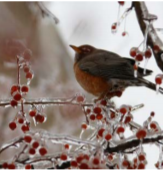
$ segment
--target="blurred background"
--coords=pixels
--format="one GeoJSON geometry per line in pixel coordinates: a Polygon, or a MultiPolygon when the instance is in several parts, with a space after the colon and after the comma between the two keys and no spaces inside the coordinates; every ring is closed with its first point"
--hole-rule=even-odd
{"type": "MultiPolygon", "coordinates": [[[[53,2],[43,2],[44,6],[59,19],[59,23],[55,24],[54,20],[50,17],[43,15],[37,3],[31,2],[0,2],[0,87],[0,99],[10,99],[10,89],[12,85],[16,83],[16,65],[15,54],[19,48],[30,49],[33,55],[30,60],[32,68],[34,72],[34,78],[31,83],[30,91],[26,98],[40,98],[71,97],[78,92],[84,93],[89,102],[93,96],[85,92],[78,84],[74,77],[73,68],[74,53],[69,46],[70,44],[78,46],[84,44],[89,44],[99,48],[109,50],[117,53],[125,57],[129,57],[129,52],[131,48],[139,45],[143,40],[143,36],[139,28],[134,10],[127,16],[126,30],[128,34],[125,36],[121,36],[124,29],[123,23],[116,34],[111,34],[111,25],[117,21],[118,10],[119,6],[117,2],[101,1],[90,1],[68,2],[55,1],[53,2]]],[[[163,96],[143,87],[141,88],[132,88],[127,89],[121,98],[114,97],[113,100],[117,106],[121,106],[122,104],[135,105],[142,103],[146,104],[144,108],[134,113],[134,117],[135,121],[142,125],[149,115],[152,110],[156,112],[155,120],[162,126],[163,118],[162,114],[163,108],[163,96]]],[[[45,129],[51,133],[75,135],[79,135],[80,129],[80,125],[85,119],[80,107],[68,106],[55,106],[51,107],[47,107],[44,112],[47,114],[47,122],[38,126],[37,128],[45,129]]],[[[13,119],[17,112],[17,109],[4,108],[0,108],[0,145],[14,137],[22,134],[20,130],[10,131],[7,124],[13,119]]],[[[157,28],[163,28],[163,12],[162,10],[163,2],[158,2],[145,2],[151,14],[158,15],[158,20],[153,24],[157,28]]],[[[157,161],[159,150],[153,145],[145,145],[145,152],[147,152],[148,168],[152,169],[157,161]],[[148,149],[152,147],[152,151],[148,149]]],[[[161,72],[157,66],[153,56],[148,63],[147,68],[151,69],[155,72],[146,78],[154,83],[155,76],[161,72]]],[[[132,2],[126,2],[124,6],[119,10],[121,15],[128,6],[129,8],[132,2]]],[[[9,154],[3,154],[3,159],[7,158],[9,154]]],[[[161,38],[163,39],[163,33],[158,33],[161,38]]],[[[26,81],[22,76],[22,83],[26,81]]],[[[144,67],[144,61],[140,66],[144,67]]],[[[33,129],[37,129],[35,128],[32,124],[33,129]]],[[[0,161],[2,158],[0,155],[0,161]]]]}

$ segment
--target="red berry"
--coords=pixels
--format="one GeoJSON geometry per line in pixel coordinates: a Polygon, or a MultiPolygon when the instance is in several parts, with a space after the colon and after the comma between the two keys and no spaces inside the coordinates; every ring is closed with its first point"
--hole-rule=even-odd
{"type": "Polygon", "coordinates": [[[143,54],[141,53],[139,53],[137,54],[135,59],[138,61],[142,61],[143,59],[143,54]]]}
{"type": "Polygon", "coordinates": [[[155,130],[156,128],[157,130],[157,124],[155,122],[151,122],[150,124],[150,128],[155,130]]]}
{"type": "Polygon", "coordinates": [[[65,149],[69,149],[69,144],[65,144],[64,147],[65,149]]]}
{"type": "Polygon", "coordinates": [[[14,163],[10,163],[12,164],[8,164],[8,169],[15,169],[16,168],[14,163]]]}
{"type": "Polygon", "coordinates": [[[33,74],[31,72],[27,72],[29,73],[26,73],[26,79],[32,79],[33,78],[33,74]]]}
{"type": "Polygon", "coordinates": [[[158,161],[155,165],[156,168],[159,169],[159,163],[158,161]]]}
{"type": "Polygon", "coordinates": [[[105,135],[105,138],[108,142],[112,137],[112,135],[108,133],[108,134],[105,135]]]}
{"type": "Polygon", "coordinates": [[[158,45],[154,45],[153,48],[154,51],[156,52],[160,51],[160,47],[158,45]]]}
{"type": "Polygon", "coordinates": [[[150,116],[151,114],[151,117],[153,117],[155,116],[155,112],[151,112],[150,116]]]}
{"type": "Polygon", "coordinates": [[[43,115],[39,114],[38,113],[35,117],[36,121],[42,123],[45,121],[45,117],[43,115]]]}
{"type": "Polygon", "coordinates": [[[122,36],[126,36],[127,32],[124,31],[122,34],[122,36]]]}
{"type": "Polygon", "coordinates": [[[36,115],[36,110],[31,110],[29,113],[30,116],[33,117],[36,115]]]}
{"type": "Polygon", "coordinates": [[[17,126],[15,122],[13,122],[15,121],[11,122],[10,121],[9,126],[11,130],[15,130],[17,126]]]}
{"type": "Polygon", "coordinates": [[[25,86],[25,85],[21,87],[21,91],[25,93],[27,93],[29,90],[28,86],[25,86]]]}
{"type": "Polygon", "coordinates": [[[112,119],[116,118],[115,117],[115,113],[112,111],[111,110],[110,117],[112,119]]]}
{"type": "Polygon", "coordinates": [[[113,23],[111,27],[112,31],[115,32],[117,28],[117,23],[113,23]]]}
{"type": "Polygon", "coordinates": [[[5,169],[9,168],[8,167],[8,163],[6,162],[2,164],[2,167],[5,169]]]}
{"type": "Polygon", "coordinates": [[[34,155],[36,153],[35,149],[31,148],[29,150],[29,154],[32,155],[34,155]]]}
{"type": "Polygon", "coordinates": [[[145,159],[145,155],[143,154],[141,154],[138,156],[139,160],[140,161],[144,161],[145,159]]]}
{"type": "Polygon", "coordinates": [[[129,166],[129,162],[127,160],[123,160],[122,164],[124,167],[128,167],[129,166]]]}
{"type": "Polygon", "coordinates": [[[133,57],[135,57],[137,52],[137,48],[133,47],[134,48],[131,48],[130,52],[130,56],[133,57]]]}
{"type": "Polygon", "coordinates": [[[12,107],[16,107],[18,103],[16,102],[18,101],[12,100],[11,99],[10,104],[12,107]]]}
{"type": "Polygon", "coordinates": [[[83,155],[83,159],[88,160],[89,160],[90,156],[89,158],[89,155],[85,154],[83,155]]]}
{"type": "Polygon", "coordinates": [[[65,154],[61,154],[60,158],[61,160],[66,161],[67,159],[67,155],[65,154]]]}
{"type": "Polygon", "coordinates": [[[77,96],[77,102],[79,102],[80,103],[85,101],[85,97],[81,95],[77,96]]]}
{"type": "Polygon", "coordinates": [[[83,159],[83,155],[80,154],[80,155],[76,157],[77,164],[78,163],[80,163],[83,159]]]}
{"type": "Polygon", "coordinates": [[[32,146],[35,150],[36,149],[39,147],[39,142],[35,141],[36,142],[33,142],[32,146]]]}
{"type": "Polygon", "coordinates": [[[18,86],[17,85],[13,85],[11,88],[11,94],[12,96],[14,92],[18,91],[18,86]]]}
{"type": "Polygon", "coordinates": [[[145,169],[145,164],[144,163],[140,163],[138,166],[138,169],[145,169]]]}
{"type": "Polygon", "coordinates": [[[88,108],[86,110],[86,114],[90,114],[91,110],[92,109],[88,108]]]}
{"type": "Polygon", "coordinates": [[[29,126],[27,125],[22,125],[21,129],[22,129],[23,132],[25,132],[29,131],[29,126]]]}
{"type": "Polygon", "coordinates": [[[107,101],[105,100],[101,100],[100,104],[104,106],[108,105],[107,104],[107,101]]]}
{"type": "Polygon", "coordinates": [[[24,119],[22,118],[18,118],[18,122],[19,124],[23,124],[24,123],[24,119]]]}
{"type": "Polygon", "coordinates": [[[161,83],[162,85],[162,78],[160,77],[156,77],[155,80],[156,84],[160,85],[161,83]]]}
{"type": "Polygon", "coordinates": [[[136,165],[137,163],[137,158],[134,158],[133,161],[136,165]]]}
{"type": "Polygon", "coordinates": [[[20,101],[22,97],[20,93],[17,93],[13,96],[14,100],[19,101],[20,101]]]}
{"type": "Polygon", "coordinates": [[[71,164],[72,167],[77,167],[78,165],[76,161],[72,160],[70,164],[71,164]]]}
{"type": "Polygon", "coordinates": [[[113,160],[113,155],[111,154],[108,155],[108,160],[111,160],[109,161],[113,160]]]}
{"type": "Polygon", "coordinates": [[[89,169],[88,164],[84,163],[81,163],[79,167],[81,169],[89,169]]]}
{"type": "Polygon", "coordinates": [[[95,107],[93,110],[95,114],[100,114],[102,110],[100,107],[95,107]]]}
{"type": "Polygon", "coordinates": [[[118,127],[116,132],[118,133],[116,134],[124,133],[125,130],[124,127],[120,126],[121,127],[118,127]]]}
{"type": "Polygon", "coordinates": [[[132,117],[130,116],[126,116],[124,123],[126,124],[130,122],[132,119],[132,117]]]}
{"type": "Polygon", "coordinates": [[[30,70],[31,69],[27,66],[23,66],[25,67],[23,68],[25,73],[28,73],[30,70]]]}
{"type": "Polygon", "coordinates": [[[97,114],[96,117],[97,120],[101,120],[103,117],[103,115],[101,114],[97,114]]]}
{"type": "Polygon", "coordinates": [[[125,3],[125,1],[118,1],[118,2],[122,7],[125,3]]]}
{"type": "Polygon", "coordinates": [[[127,113],[127,109],[125,107],[121,107],[123,108],[120,108],[120,113],[124,115],[127,113]]]}
{"type": "Polygon", "coordinates": [[[101,138],[102,137],[105,130],[106,129],[102,128],[100,130],[99,128],[98,134],[101,138]]]}
{"type": "Polygon", "coordinates": [[[43,156],[47,154],[47,152],[46,148],[43,147],[39,149],[39,152],[41,156],[43,156]]]}
{"type": "Polygon", "coordinates": [[[94,114],[91,114],[90,116],[90,120],[95,120],[95,118],[96,118],[94,114]]]}
{"type": "Polygon", "coordinates": [[[25,167],[25,169],[31,169],[32,168],[30,164],[27,164],[25,167]]]}
{"type": "Polygon", "coordinates": [[[150,58],[152,55],[152,53],[150,49],[147,49],[145,52],[145,56],[146,58],[150,58]]]}
{"type": "Polygon", "coordinates": [[[24,141],[28,143],[30,143],[32,141],[32,137],[28,135],[27,135],[24,137],[24,141]]]}
{"type": "Polygon", "coordinates": [[[84,122],[81,126],[82,129],[86,130],[87,128],[87,124],[84,124],[84,122]]]}
{"type": "Polygon", "coordinates": [[[142,129],[138,130],[138,132],[136,133],[136,137],[139,139],[142,139],[146,137],[146,130],[142,129]]]}
{"type": "Polygon", "coordinates": [[[92,162],[93,162],[94,165],[99,165],[100,161],[99,162],[99,158],[95,157],[92,162]]]}

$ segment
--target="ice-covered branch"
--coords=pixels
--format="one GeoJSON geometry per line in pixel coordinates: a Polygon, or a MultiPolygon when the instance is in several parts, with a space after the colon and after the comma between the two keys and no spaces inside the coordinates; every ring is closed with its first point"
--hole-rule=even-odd
{"type": "MultiPolygon", "coordinates": [[[[152,23],[151,22],[149,32],[148,34],[147,45],[151,47],[152,50],[156,61],[159,68],[163,71],[163,43],[159,37],[157,33],[157,31],[154,27],[152,23]]],[[[156,19],[157,17],[154,15],[152,15],[149,13],[147,8],[145,2],[138,2],[134,1],[133,3],[138,21],[139,25],[144,36],[145,36],[146,30],[147,27],[149,23],[146,21],[151,21],[156,19]]]]}
{"type": "MultiPolygon", "coordinates": [[[[33,135],[37,134],[41,136],[41,138],[48,140],[55,144],[65,144],[67,143],[73,145],[77,145],[81,146],[86,145],[93,147],[97,147],[98,146],[94,143],[90,141],[85,141],[77,138],[71,137],[67,135],[55,135],[42,131],[38,131],[34,132],[29,132],[29,134],[33,135]]],[[[1,153],[5,150],[11,147],[16,146],[24,141],[24,137],[20,136],[22,137],[19,137],[15,139],[14,139],[10,141],[12,142],[4,144],[0,149],[0,153],[1,153]]]]}
{"type": "Polygon", "coordinates": [[[110,147],[109,143],[107,147],[107,149],[106,147],[105,152],[109,153],[118,152],[124,152],[128,150],[132,150],[131,149],[139,146],[141,142],[143,144],[152,143],[156,143],[160,141],[158,140],[163,140],[163,131],[155,133],[154,133],[148,133],[148,134],[142,141],[135,136],[130,137],[126,139],[119,141],[117,143],[115,142],[116,145],[112,147],[110,147]]]}
{"type": "Polygon", "coordinates": [[[22,143],[24,138],[22,137],[18,137],[20,138],[17,138],[13,140],[12,139],[10,143],[7,143],[1,146],[0,149],[0,154],[5,150],[11,147],[13,147],[18,146],[16,145],[22,143]]]}

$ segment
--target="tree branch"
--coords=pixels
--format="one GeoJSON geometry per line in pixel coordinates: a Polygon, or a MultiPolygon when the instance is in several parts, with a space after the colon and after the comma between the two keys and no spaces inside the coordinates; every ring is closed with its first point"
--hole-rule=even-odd
{"type": "MultiPolygon", "coordinates": [[[[109,142],[107,148],[105,149],[105,153],[121,152],[125,152],[123,151],[134,148],[140,145],[141,141],[142,140],[137,139],[137,137],[134,136],[130,137],[127,139],[121,140],[123,141],[118,141],[114,147],[110,147],[109,144],[109,142]]],[[[147,137],[143,139],[142,144],[153,143],[159,142],[158,141],[163,139],[163,131],[160,132],[156,133],[150,133],[146,136],[147,137]]]]}
{"type": "MultiPolygon", "coordinates": [[[[151,47],[152,50],[157,64],[159,68],[163,71],[163,43],[157,34],[156,30],[153,25],[154,24],[151,24],[149,33],[148,34],[147,45],[151,47]],[[159,48],[157,51],[155,48],[156,44],[159,48]]],[[[134,1],[133,4],[133,8],[134,6],[135,10],[139,25],[143,34],[144,35],[145,35],[145,31],[147,26],[147,24],[144,19],[145,19],[149,18],[148,19],[152,16],[155,16],[150,14],[149,14],[148,10],[146,6],[145,2],[140,2],[134,1]]]]}

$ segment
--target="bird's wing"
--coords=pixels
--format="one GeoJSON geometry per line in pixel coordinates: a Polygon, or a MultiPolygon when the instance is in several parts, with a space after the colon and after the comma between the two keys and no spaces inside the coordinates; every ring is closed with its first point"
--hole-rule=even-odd
{"type": "MultiPolygon", "coordinates": [[[[138,71],[141,76],[144,77],[152,74],[153,71],[148,69],[146,69],[146,73],[144,73],[144,68],[138,67],[138,71]]],[[[133,65],[135,64],[135,60],[130,58],[122,58],[128,60],[128,62],[132,63],[130,64],[133,65]]]]}
{"type": "Polygon", "coordinates": [[[86,57],[83,58],[79,63],[79,67],[81,70],[91,74],[95,76],[99,76],[102,77],[107,80],[112,79],[131,80],[136,80],[136,78],[134,76],[134,71],[133,67],[130,62],[129,62],[125,59],[124,59],[117,55],[116,56],[114,55],[116,54],[105,51],[103,52],[95,53],[86,57]]]}

